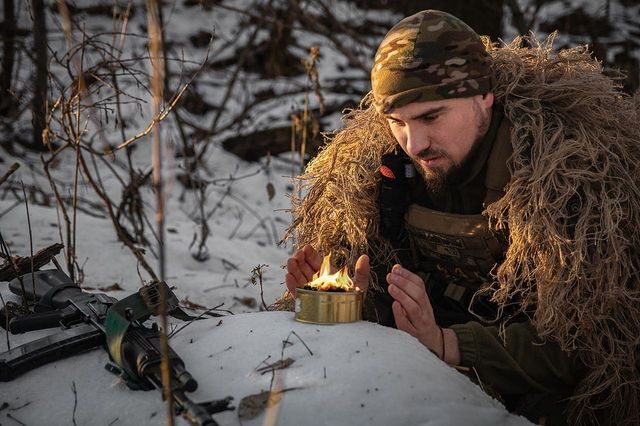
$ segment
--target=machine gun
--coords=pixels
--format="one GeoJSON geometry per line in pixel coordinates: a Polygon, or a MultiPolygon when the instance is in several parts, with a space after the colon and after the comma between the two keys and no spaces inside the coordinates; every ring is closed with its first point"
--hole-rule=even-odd
{"type": "MultiPolygon", "coordinates": [[[[119,301],[105,294],[85,292],[62,271],[55,269],[25,274],[11,281],[8,288],[13,292],[35,302],[34,313],[5,319],[11,332],[18,333],[60,326],[64,329],[57,333],[25,344],[0,354],[0,381],[9,381],[24,373],[47,363],[102,346],[108,350],[112,363],[106,365],[107,370],[122,377],[130,388],[136,390],[162,389],[160,335],[157,323],[148,328],[143,323],[152,315],[157,315],[160,302],[160,292],[165,291],[166,310],[170,315],[183,319],[191,318],[178,307],[178,300],[165,282],[156,282],[143,287],[137,292],[119,301]]],[[[234,408],[229,406],[232,397],[201,404],[191,401],[185,393],[196,391],[198,384],[186,369],[183,360],[169,347],[171,386],[175,410],[192,424],[212,426],[218,424],[212,419],[212,414],[234,408]]]]}

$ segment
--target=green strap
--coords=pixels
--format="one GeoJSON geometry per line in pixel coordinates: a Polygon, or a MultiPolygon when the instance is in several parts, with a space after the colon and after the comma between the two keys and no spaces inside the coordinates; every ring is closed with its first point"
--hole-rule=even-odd
{"type": "Polygon", "coordinates": [[[139,291],[113,304],[108,310],[105,323],[107,348],[114,363],[119,367],[130,373],[122,358],[122,345],[124,337],[131,323],[136,321],[143,322],[151,316],[158,316],[160,306],[160,290],[164,289],[166,300],[166,310],[171,316],[184,320],[196,319],[187,314],[180,308],[178,299],[165,282],[154,282],[146,286],[140,287],[139,291]]]}

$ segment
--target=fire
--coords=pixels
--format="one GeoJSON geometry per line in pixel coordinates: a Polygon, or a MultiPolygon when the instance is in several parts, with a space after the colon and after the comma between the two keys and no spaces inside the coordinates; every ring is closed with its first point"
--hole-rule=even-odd
{"type": "Polygon", "coordinates": [[[330,261],[331,253],[323,258],[323,262],[319,271],[313,275],[311,282],[307,283],[305,287],[309,287],[321,291],[344,291],[351,292],[359,290],[348,275],[348,271],[346,265],[336,273],[331,274],[331,263],[330,261]]]}

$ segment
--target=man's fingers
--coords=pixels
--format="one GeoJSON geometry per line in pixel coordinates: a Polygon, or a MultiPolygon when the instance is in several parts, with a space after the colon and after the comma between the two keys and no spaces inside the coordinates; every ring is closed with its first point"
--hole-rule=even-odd
{"type": "Polygon", "coordinates": [[[289,258],[287,262],[287,267],[288,275],[290,274],[294,279],[297,287],[302,287],[307,281],[305,277],[301,271],[298,263],[295,258],[289,258]]]}
{"type": "MultiPolygon", "coordinates": [[[[322,264],[322,257],[312,246],[307,244],[301,249],[297,251],[287,262],[287,273],[285,279],[288,290],[295,294],[295,288],[303,287],[304,285],[312,280],[314,274],[318,272],[322,264]]],[[[368,290],[369,285],[370,271],[369,256],[363,255],[356,260],[354,283],[358,288],[364,292],[368,290]]]]}
{"type": "Polygon", "coordinates": [[[394,301],[392,305],[392,310],[396,324],[397,328],[410,334],[415,337],[417,337],[417,332],[415,328],[411,323],[407,316],[406,312],[399,302],[394,301]]]}
{"type": "Polygon", "coordinates": [[[309,243],[303,247],[302,251],[304,254],[306,259],[310,266],[314,271],[318,271],[321,266],[323,258],[309,243]]]}
{"type": "Polygon", "coordinates": [[[394,284],[390,284],[388,287],[388,291],[391,296],[400,304],[407,316],[409,320],[417,329],[419,327],[422,311],[420,305],[402,289],[394,284]]]}
{"type": "Polygon", "coordinates": [[[297,279],[294,276],[294,275],[289,272],[285,275],[285,281],[288,291],[292,293],[293,296],[297,295],[296,294],[297,283],[297,279]]]}
{"type": "Polygon", "coordinates": [[[294,258],[297,262],[299,268],[304,277],[304,283],[310,282],[313,278],[313,276],[317,269],[313,269],[309,263],[309,259],[308,259],[303,251],[298,251],[294,256],[294,258]]]}
{"type": "Polygon", "coordinates": [[[395,264],[392,269],[391,273],[396,274],[401,277],[405,279],[410,283],[415,286],[419,288],[424,289],[424,283],[421,277],[407,269],[398,264],[395,264]]]}
{"type": "Polygon", "coordinates": [[[355,285],[362,291],[366,293],[369,286],[370,270],[369,257],[366,255],[361,255],[356,262],[355,267],[355,285]]]}
{"type": "Polygon", "coordinates": [[[417,303],[421,305],[425,303],[425,299],[427,299],[424,284],[420,277],[396,265],[387,276],[387,283],[395,285],[403,291],[417,303]]]}
{"type": "Polygon", "coordinates": [[[313,275],[320,269],[322,262],[322,257],[311,245],[307,244],[302,249],[298,250],[294,256],[298,261],[298,263],[306,279],[306,282],[310,282],[313,278],[313,275]]]}

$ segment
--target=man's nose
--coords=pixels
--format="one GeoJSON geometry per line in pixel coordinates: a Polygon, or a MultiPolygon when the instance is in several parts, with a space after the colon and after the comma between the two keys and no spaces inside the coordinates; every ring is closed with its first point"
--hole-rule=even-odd
{"type": "Polygon", "coordinates": [[[410,126],[406,126],[406,149],[407,153],[411,156],[417,156],[421,152],[429,147],[431,144],[430,138],[427,132],[423,129],[410,126]]]}

